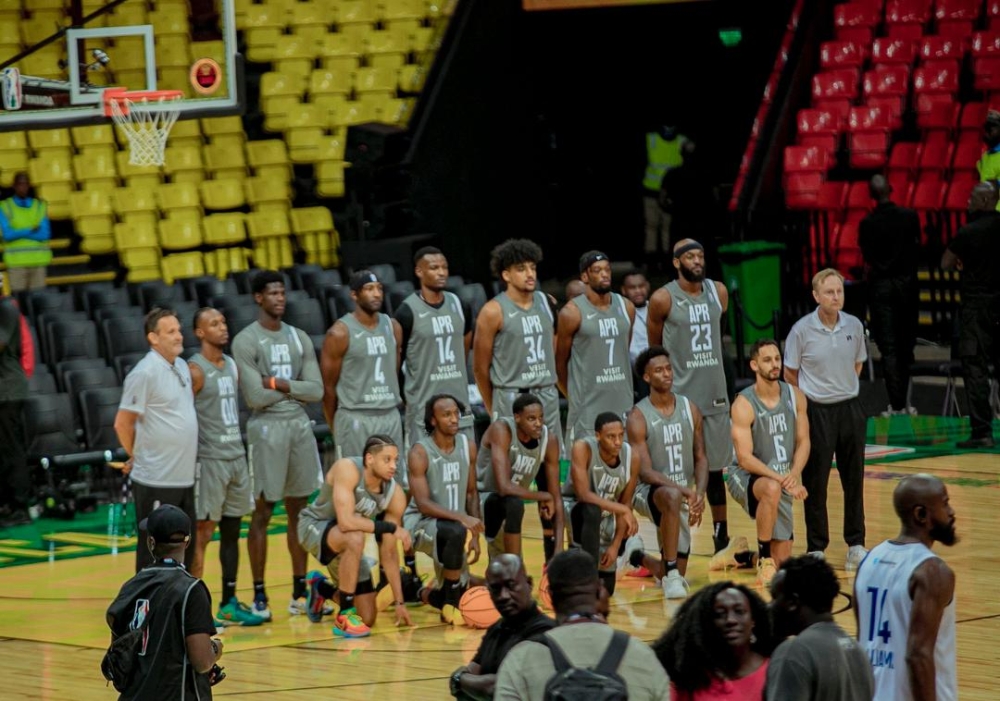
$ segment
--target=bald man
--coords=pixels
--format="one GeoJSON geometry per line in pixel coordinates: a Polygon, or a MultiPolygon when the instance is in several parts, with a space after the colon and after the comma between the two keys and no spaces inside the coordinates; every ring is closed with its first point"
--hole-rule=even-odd
{"type": "Polygon", "coordinates": [[[876,546],[860,566],[855,579],[854,606],[859,641],[865,649],[875,677],[875,698],[881,701],[950,701],[958,698],[955,644],[955,575],[949,566],[930,549],[935,542],[950,546],[956,544],[955,517],[945,485],[933,475],[919,474],[903,478],[894,490],[893,507],[902,525],[899,535],[876,546]]]}
{"type": "Polygon", "coordinates": [[[960,229],[942,256],[941,267],[945,270],[961,270],[960,289],[961,293],[959,351],[962,363],[964,382],[969,402],[971,435],[968,440],[958,442],[957,447],[965,449],[990,448],[995,445],[992,428],[993,413],[990,404],[990,365],[994,366],[991,377],[996,378],[1000,363],[1000,232],[1000,214],[996,210],[998,195],[996,187],[989,183],[980,183],[973,188],[968,205],[969,223],[960,229]]]}
{"type": "Polygon", "coordinates": [[[891,200],[892,189],[884,175],[874,175],[869,184],[869,193],[877,205],[861,222],[859,228],[859,242],[866,266],[871,331],[882,357],[882,368],[890,404],[883,416],[916,413],[907,405],[907,394],[918,320],[917,266],[921,232],[920,218],[914,210],[896,205],[891,200]]]}
{"type": "Polygon", "coordinates": [[[652,293],[647,314],[648,341],[652,345],[660,344],[668,351],[674,371],[673,391],[686,397],[696,405],[703,417],[703,431],[709,470],[707,497],[712,512],[714,553],[708,569],[719,570],[736,565],[735,543],[746,543],[745,539],[734,539],[731,549],[727,520],[726,493],[723,470],[732,464],[734,455],[731,434],[730,408],[723,361],[722,319],[728,308],[728,292],[724,284],[705,278],[705,257],[703,245],[692,239],[682,239],[673,247],[673,263],[680,277],[652,293]]]}
{"type": "Polygon", "coordinates": [[[568,302],[578,296],[584,294],[587,288],[586,284],[580,279],[570,279],[565,286],[565,301],[568,302]]]}

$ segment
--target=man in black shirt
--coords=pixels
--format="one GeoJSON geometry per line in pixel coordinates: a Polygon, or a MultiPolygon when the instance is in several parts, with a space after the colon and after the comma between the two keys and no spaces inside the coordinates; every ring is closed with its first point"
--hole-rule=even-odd
{"type": "Polygon", "coordinates": [[[211,686],[221,680],[216,663],[222,654],[222,642],[210,636],[215,635],[210,595],[205,583],[188,573],[184,567],[185,550],[191,537],[191,521],[183,509],[164,503],[139,524],[140,531],[148,534],[147,542],[138,547],[148,547],[156,560],[125,583],[106,613],[113,640],[145,624],[147,629],[142,649],[135,659],[130,682],[120,696],[120,701],[175,701],[181,698],[206,700],[212,698],[211,686]]]}
{"type": "Polygon", "coordinates": [[[23,408],[28,395],[28,382],[21,363],[21,315],[13,297],[5,297],[0,290],[0,447],[0,528],[31,523],[27,509],[31,488],[30,474],[26,460],[26,438],[23,408]]]}
{"type": "Polygon", "coordinates": [[[959,347],[965,387],[969,399],[971,438],[957,443],[958,448],[992,448],[995,444],[992,431],[992,410],[990,404],[990,362],[996,373],[1000,367],[1000,282],[1000,214],[996,210],[998,195],[996,187],[990,183],[979,183],[973,188],[968,207],[970,223],[960,229],[943,254],[941,264],[942,270],[961,270],[960,289],[961,293],[959,347]]]}
{"type": "Polygon", "coordinates": [[[508,651],[520,642],[536,637],[555,626],[555,621],[540,612],[532,596],[532,580],[527,574],[520,556],[512,554],[502,554],[492,560],[486,573],[486,582],[494,605],[503,617],[488,629],[475,656],[469,665],[458,669],[452,676],[451,688],[453,696],[464,701],[492,698],[498,669],[508,651]]]}
{"type": "Polygon", "coordinates": [[[872,333],[880,351],[890,406],[885,415],[908,413],[906,398],[915,342],[918,316],[917,258],[920,240],[920,218],[914,210],[896,205],[889,199],[893,189],[883,175],[876,175],[870,180],[869,188],[872,199],[877,203],[875,209],[861,221],[859,228],[859,243],[868,270],[869,300],[872,333]]]}

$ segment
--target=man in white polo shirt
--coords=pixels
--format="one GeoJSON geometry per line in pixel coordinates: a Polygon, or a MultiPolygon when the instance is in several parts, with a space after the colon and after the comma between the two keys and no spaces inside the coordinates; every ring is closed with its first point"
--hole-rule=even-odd
{"type": "Polygon", "coordinates": [[[807,536],[807,551],[821,557],[829,544],[827,492],[833,456],[837,457],[837,469],[844,492],[844,521],[843,534],[848,547],[846,571],[855,571],[866,554],[863,482],[866,417],[859,398],[859,373],[867,357],[864,329],[859,319],[842,311],[844,300],[843,276],[833,268],[818,271],[812,281],[813,296],[819,306],[815,311],[799,320],[792,328],[785,342],[784,379],[801,390],[807,398],[811,448],[808,462],[802,474],[802,483],[810,494],[804,505],[807,536]]]}
{"type": "MultiPolygon", "coordinates": [[[[130,474],[138,525],[161,504],[171,504],[185,510],[193,524],[196,520],[194,491],[198,428],[189,368],[180,357],[183,347],[183,338],[178,318],[172,310],[155,308],[145,316],[145,330],[151,350],[125,378],[121,401],[114,426],[121,445],[130,456],[125,468],[130,474]]],[[[147,533],[137,526],[136,572],[153,563],[152,553],[145,546],[147,533]]],[[[185,561],[193,559],[195,539],[191,539],[186,552],[185,561]]]]}

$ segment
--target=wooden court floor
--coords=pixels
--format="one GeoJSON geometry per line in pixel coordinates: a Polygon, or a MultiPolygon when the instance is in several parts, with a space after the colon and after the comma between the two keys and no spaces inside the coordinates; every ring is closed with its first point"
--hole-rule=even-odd
{"type": "MultiPolygon", "coordinates": [[[[271,536],[268,581],[275,621],[258,628],[228,629],[224,635],[227,679],[213,691],[216,698],[285,701],[447,698],[447,675],[472,658],[483,632],[441,625],[432,609],[413,609],[414,628],[397,630],[390,620],[380,619],[371,638],[355,641],[334,640],[328,623],[313,624],[301,617],[290,618],[284,606],[291,588],[288,558],[283,535],[271,536]]],[[[120,586],[131,574],[133,552],[0,569],[0,700],[28,699],[88,701],[116,699],[114,689],[105,685],[98,666],[109,638],[103,614],[120,586]]],[[[967,454],[867,465],[865,489],[869,546],[898,532],[891,506],[891,492],[899,477],[917,472],[932,472],[947,481],[962,542],[941,552],[957,573],[958,673],[962,700],[995,701],[1000,678],[1000,521],[1000,454],[967,454]]],[[[667,627],[676,604],[667,604],[651,580],[624,579],[614,597],[611,624],[650,642],[667,627]]],[[[706,570],[710,546],[710,528],[702,526],[697,533],[688,576],[693,588],[724,577],[706,570]]],[[[531,572],[538,573],[542,559],[538,526],[530,509],[526,524],[526,554],[531,572]]],[[[843,572],[845,545],[834,542],[827,555],[842,575],[843,591],[851,590],[852,579],[843,572]]],[[[753,537],[752,523],[736,508],[730,507],[730,532],[753,537]]],[[[220,587],[216,544],[210,550],[206,578],[215,597],[220,587]]],[[[842,514],[838,484],[831,484],[831,532],[839,533],[842,514]]],[[[251,599],[249,570],[244,548],[241,552],[240,596],[251,599]]],[[[853,617],[847,611],[836,616],[839,623],[853,633],[853,617]]],[[[797,535],[805,537],[801,508],[796,509],[797,535]]],[[[648,523],[641,527],[648,546],[656,541],[648,523]]],[[[753,584],[753,574],[725,575],[753,584]]]]}

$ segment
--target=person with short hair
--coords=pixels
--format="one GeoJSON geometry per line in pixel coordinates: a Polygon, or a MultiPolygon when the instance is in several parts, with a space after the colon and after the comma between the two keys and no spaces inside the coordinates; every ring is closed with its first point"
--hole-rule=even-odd
{"type": "Polygon", "coordinates": [[[598,564],[600,576],[610,595],[614,594],[617,576],[626,574],[635,567],[629,562],[629,553],[644,548],[632,506],[640,470],[639,456],[625,439],[625,426],[621,417],[611,412],[604,412],[595,417],[594,435],[577,440],[572,446],[570,477],[563,486],[564,512],[569,515],[573,544],[590,554],[598,564]]]}
{"type": "Polygon", "coordinates": [[[864,651],[833,619],[832,608],[839,591],[839,579],[826,561],[808,555],[791,558],[783,562],[770,584],[771,602],[770,607],[777,640],[785,639],[774,650],[768,666],[765,699],[771,701],[794,699],[804,701],[871,701],[874,693],[874,680],[864,651]]]}
{"type": "Polygon", "coordinates": [[[13,180],[13,195],[0,203],[0,230],[4,244],[3,260],[7,267],[8,281],[12,292],[44,288],[46,284],[46,267],[53,257],[49,242],[51,238],[51,228],[46,201],[31,196],[31,184],[27,172],[17,172],[13,180]]]}
{"type": "Polygon", "coordinates": [[[903,477],[893,492],[893,507],[901,524],[900,535],[876,545],[859,567],[855,580],[853,605],[859,640],[872,667],[875,683],[874,698],[880,701],[952,701],[958,698],[956,633],[955,572],[931,549],[935,541],[950,547],[959,541],[955,528],[955,512],[950,503],[947,488],[939,478],[927,473],[903,477]]]}
{"type": "Polygon", "coordinates": [[[525,501],[537,501],[543,528],[543,548],[546,563],[563,547],[564,517],[560,485],[559,444],[545,426],[541,401],[532,394],[521,394],[513,403],[513,418],[502,417],[493,422],[485,432],[478,450],[476,472],[488,552],[491,556],[500,553],[522,554],[521,537],[525,501]],[[536,481],[537,491],[530,490],[531,482],[536,481]]]}
{"type": "MultiPolygon", "coordinates": [[[[161,504],[171,504],[183,510],[193,522],[197,520],[194,489],[198,444],[198,423],[189,367],[180,356],[183,349],[183,338],[178,318],[172,310],[156,307],[145,315],[145,331],[150,350],[125,377],[119,408],[115,418],[114,428],[120,444],[129,457],[124,469],[130,476],[138,530],[138,543],[145,543],[146,535],[142,525],[155,508],[161,504]]],[[[136,550],[136,572],[153,562],[152,552],[139,546],[136,550]]],[[[193,559],[195,545],[193,539],[187,539],[188,559],[193,559]]]]}
{"type": "Polygon", "coordinates": [[[541,612],[532,596],[533,580],[527,573],[523,562],[518,554],[504,553],[492,559],[486,571],[486,584],[491,600],[502,617],[487,630],[472,661],[454,672],[450,680],[450,694],[461,701],[476,701],[493,698],[499,668],[507,654],[514,646],[525,640],[533,640],[555,627],[556,621],[541,612]]]}
{"type": "MultiPolygon", "coordinates": [[[[556,673],[550,648],[557,646],[573,667],[593,669],[620,633],[609,626],[599,611],[602,584],[596,560],[581,549],[571,549],[557,554],[549,564],[547,571],[551,601],[556,615],[557,626],[543,635],[542,641],[524,641],[513,648],[504,659],[497,674],[494,699],[505,701],[541,701],[545,698],[546,686],[556,673]]],[[[665,672],[648,646],[636,638],[628,637],[626,648],[617,669],[617,674],[625,683],[630,701],[662,701],[668,698],[669,681],[665,672]]]]}
{"type": "Polygon", "coordinates": [[[633,404],[632,374],[629,367],[629,347],[635,311],[630,302],[612,290],[611,260],[602,251],[584,252],[579,261],[580,276],[586,287],[584,293],[571,300],[560,310],[556,343],[556,366],[558,386],[568,400],[566,443],[571,445],[575,440],[592,434],[594,417],[603,410],[625,415],[633,404]]]}
{"type": "Polygon", "coordinates": [[[334,637],[354,638],[367,637],[376,620],[379,609],[372,576],[372,562],[364,553],[367,534],[374,534],[388,585],[384,590],[392,593],[396,624],[413,625],[405,604],[398,559],[397,542],[407,551],[412,544],[410,532],[401,525],[408,498],[393,476],[398,466],[399,448],[390,436],[374,435],[366,439],[361,456],[338,459],[328,471],[316,499],[302,511],[296,535],[301,546],[327,568],[333,583],[316,570],[308,575],[307,617],[315,623],[323,619],[325,602],[338,594],[340,607],[333,629],[334,637]]]}
{"type": "Polygon", "coordinates": [[[797,321],[785,340],[783,381],[801,390],[807,400],[810,447],[809,459],[802,473],[802,484],[809,496],[805,503],[807,550],[815,556],[823,557],[830,540],[827,501],[829,480],[834,454],[837,459],[837,470],[844,494],[843,536],[848,548],[845,569],[852,573],[867,553],[865,546],[865,520],[863,483],[867,417],[859,397],[860,389],[859,374],[868,357],[864,325],[858,318],[844,312],[844,278],[836,269],[828,268],[816,273],[812,280],[812,292],[817,309],[797,321]]]}
{"type": "MultiPolygon", "coordinates": [[[[647,327],[650,291],[650,284],[641,270],[634,268],[626,272],[622,277],[620,293],[631,302],[635,310],[635,314],[629,350],[630,362],[634,369],[635,362],[640,353],[650,346],[647,327]]],[[[633,379],[636,402],[649,395],[649,388],[644,382],[641,376],[634,372],[633,379]]],[[[659,343],[658,339],[654,342],[659,343]]]]}
{"type": "Polygon", "coordinates": [[[258,320],[240,331],[232,342],[232,353],[237,365],[241,391],[252,412],[246,426],[249,461],[255,504],[248,536],[248,550],[254,584],[253,613],[269,621],[272,616],[264,583],[267,559],[267,530],[277,501],[283,501],[288,521],[286,542],[291,561],[293,585],[287,611],[293,616],[306,613],[306,583],[307,555],[296,538],[299,514],[322,481],[322,469],[310,418],[303,404],[320,401],[323,395],[323,385],[312,340],[304,331],[283,322],[286,298],[284,276],[275,270],[262,270],[253,277],[250,288],[260,309],[258,320]]]}
{"type": "Polygon", "coordinates": [[[212,686],[224,677],[217,663],[223,652],[223,641],[212,637],[217,632],[213,624],[211,598],[207,585],[184,569],[185,555],[191,541],[192,521],[185,511],[171,504],[164,504],[150,511],[138,525],[144,536],[136,546],[151,553],[150,563],[124,584],[107,611],[106,618],[113,640],[144,625],[146,629],[141,650],[134,656],[131,682],[119,697],[120,701],[175,701],[183,698],[212,699],[212,686]]]}

